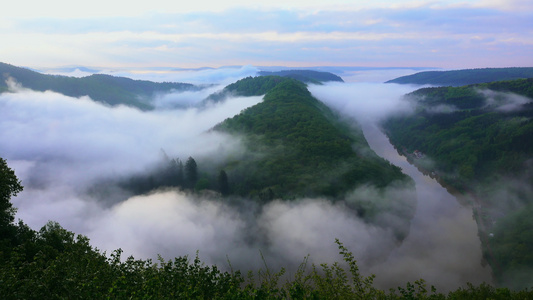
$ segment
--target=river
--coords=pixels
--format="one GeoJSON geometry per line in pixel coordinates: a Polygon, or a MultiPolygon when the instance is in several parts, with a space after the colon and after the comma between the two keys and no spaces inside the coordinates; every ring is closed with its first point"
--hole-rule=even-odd
{"type": "Polygon", "coordinates": [[[482,262],[481,243],[477,234],[477,225],[472,215],[472,208],[460,205],[455,197],[433,179],[424,175],[416,168],[407,162],[406,158],[398,154],[385,135],[373,124],[363,125],[363,132],[371,148],[379,155],[402,169],[404,173],[412,177],[416,184],[417,194],[417,209],[413,219],[409,236],[403,242],[389,257],[387,262],[371,270],[376,276],[376,286],[397,286],[423,278],[429,286],[433,285],[441,292],[456,289],[460,286],[465,286],[467,282],[478,284],[483,282],[492,283],[491,268],[482,262]]]}

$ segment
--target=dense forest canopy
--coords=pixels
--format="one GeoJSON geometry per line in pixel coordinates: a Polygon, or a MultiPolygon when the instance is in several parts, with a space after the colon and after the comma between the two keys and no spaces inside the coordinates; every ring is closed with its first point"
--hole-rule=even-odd
{"type": "Polygon", "coordinates": [[[411,75],[404,76],[385,82],[387,83],[410,84],[448,86],[460,86],[474,84],[485,83],[497,81],[520,79],[529,78],[533,78],[533,68],[529,67],[515,68],[496,68],[470,69],[447,71],[427,71],[421,72],[411,75]]]}
{"type": "Polygon", "coordinates": [[[341,77],[329,72],[325,72],[310,70],[282,70],[280,71],[263,71],[259,72],[259,76],[268,76],[272,75],[292,78],[301,81],[305,83],[312,83],[319,84],[323,82],[334,81],[339,82],[343,82],[341,77]]]}
{"type": "Polygon", "coordinates": [[[504,81],[457,87],[424,88],[407,95],[406,100],[412,102],[416,109],[414,114],[392,117],[384,122],[383,126],[392,143],[418,166],[439,179],[445,185],[463,193],[474,195],[474,211],[485,247],[485,254],[492,266],[499,281],[518,288],[522,288],[531,284],[531,280],[523,278],[533,270],[533,243],[531,239],[525,239],[533,227],[531,215],[531,208],[533,196],[533,175],[531,171],[531,161],[533,154],[533,79],[519,79],[510,81],[504,81]]]}
{"type": "Polygon", "coordinates": [[[279,84],[290,79],[277,76],[270,76],[252,77],[250,76],[245,78],[241,79],[234,83],[228,85],[222,90],[210,95],[204,100],[204,104],[208,102],[216,102],[225,100],[228,96],[256,96],[265,95],[269,91],[279,84]]]}
{"type": "MultiPolygon", "coordinates": [[[[401,172],[399,168],[379,157],[370,149],[358,125],[347,125],[326,106],[311,95],[304,84],[296,80],[284,78],[265,94],[263,102],[247,109],[240,114],[217,125],[214,130],[242,136],[251,155],[221,166],[227,174],[230,184],[229,189],[236,195],[267,201],[280,198],[285,199],[293,199],[303,197],[327,197],[335,200],[345,200],[346,195],[357,187],[370,185],[379,188],[384,194],[385,188],[395,185],[412,189],[413,185],[412,180],[401,172]]],[[[348,201],[348,205],[370,222],[376,213],[389,211],[400,217],[402,225],[393,229],[400,239],[408,232],[409,222],[414,213],[415,195],[400,199],[387,199],[380,203],[369,203],[361,199],[348,201]]],[[[238,81],[253,90],[252,87],[263,88],[261,84],[255,85],[250,82],[255,80],[260,83],[268,79],[264,77],[238,81]]],[[[272,77],[268,80],[274,80],[282,77],[272,77]]]]}
{"type": "MultiPolygon", "coordinates": [[[[291,197],[297,195],[325,195],[334,196],[341,195],[357,184],[372,183],[383,188],[395,180],[407,180],[400,170],[374,154],[366,157],[357,154],[353,147],[363,150],[370,149],[360,129],[352,129],[338,121],[336,116],[323,104],[311,96],[305,85],[296,80],[285,80],[267,92],[263,102],[245,110],[240,114],[221,123],[214,129],[237,134],[243,134],[252,141],[249,146],[253,152],[272,151],[253,163],[260,166],[255,173],[248,173],[235,189],[242,195],[259,192],[266,188],[272,189],[274,193],[284,197],[291,197]],[[346,165],[346,169],[331,168],[336,165],[346,165]]],[[[241,162],[226,171],[231,175],[241,162]]],[[[260,77],[258,81],[265,80],[260,77]]]]}
{"type": "Polygon", "coordinates": [[[145,110],[153,109],[152,98],[155,94],[176,91],[200,89],[191,84],[183,83],[173,83],[169,82],[159,83],[141,80],[135,80],[127,78],[101,74],[95,74],[80,78],[56,75],[48,75],[3,63],[0,63],[0,73],[3,76],[0,81],[0,92],[4,92],[8,90],[6,80],[11,78],[24,87],[37,91],[52,91],[73,97],[89,96],[93,100],[113,106],[120,105],[125,105],[139,108],[145,110]]]}

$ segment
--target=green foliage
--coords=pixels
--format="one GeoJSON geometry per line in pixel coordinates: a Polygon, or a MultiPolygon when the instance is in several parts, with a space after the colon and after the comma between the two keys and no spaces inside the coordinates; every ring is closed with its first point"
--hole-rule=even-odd
{"type": "Polygon", "coordinates": [[[271,72],[267,71],[263,71],[259,72],[259,76],[272,76],[270,75],[286,77],[295,79],[305,83],[312,83],[319,84],[322,82],[335,81],[339,82],[343,82],[342,78],[336,75],[329,72],[323,72],[311,70],[281,70],[283,71],[271,72]]]}
{"type": "Polygon", "coordinates": [[[495,262],[498,266],[494,269],[496,278],[501,282],[512,288],[533,287],[533,279],[531,275],[533,271],[533,217],[533,203],[526,206],[498,220],[493,230],[493,235],[489,242],[491,243],[495,262]]]}
{"type": "Polygon", "coordinates": [[[533,79],[520,79],[461,87],[424,88],[416,91],[406,96],[416,103],[418,108],[414,115],[390,118],[383,125],[392,143],[412,160],[416,165],[424,168],[438,177],[441,182],[459,192],[475,193],[476,211],[478,224],[484,248],[485,257],[491,265],[498,282],[515,288],[524,288],[533,284],[529,278],[533,269],[533,248],[531,231],[532,223],[533,176],[531,172],[530,161],[533,156],[533,102],[525,103],[515,103],[512,110],[501,109],[506,103],[506,97],[516,97],[508,94],[499,94],[489,93],[492,98],[490,102],[480,91],[496,91],[529,97],[533,97],[533,79]],[[493,182],[517,181],[521,184],[508,187],[493,182]],[[425,154],[427,158],[415,158],[411,154],[416,149],[425,154]],[[454,105],[454,110],[443,112],[437,110],[444,105],[454,105]],[[512,197],[499,194],[498,190],[507,188],[513,193],[512,197]]]}
{"type": "Polygon", "coordinates": [[[393,144],[409,153],[419,149],[436,161],[435,169],[447,183],[460,190],[479,182],[490,180],[497,174],[508,176],[516,176],[524,166],[525,161],[533,155],[533,103],[521,104],[514,110],[509,111],[501,110],[487,102],[486,97],[479,93],[478,89],[487,89],[530,96],[533,90],[533,79],[518,80],[492,83],[466,87],[424,88],[411,93],[408,97],[417,101],[418,111],[415,115],[391,118],[383,124],[393,144]],[[452,111],[439,112],[438,108],[442,105],[453,105],[456,109],[452,111]]]}
{"type": "Polygon", "coordinates": [[[219,173],[218,180],[218,189],[223,196],[227,196],[230,192],[230,190],[227,173],[223,170],[222,169],[219,173]]]}
{"type": "Polygon", "coordinates": [[[10,256],[12,247],[16,245],[17,233],[17,228],[11,223],[13,223],[16,210],[10,201],[11,197],[16,196],[23,188],[20,181],[16,176],[14,171],[8,166],[6,160],[0,157],[0,264],[5,259],[6,259],[10,256]]]}
{"type": "Polygon", "coordinates": [[[286,81],[291,79],[278,76],[267,76],[253,77],[249,76],[227,86],[223,90],[216,93],[212,94],[204,100],[204,103],[212,101],[215,102],[222,101],[229,96],[257,96],[264,95],[275,87],[279,84],[286,81]]]}
{"type": "Polygon", "coordinates": [[[404,76],[386,82],[388,83],[411,84],[418,84],[422,85],[426,84],[448,86],[459,86],[506,80],[510,80],[533,77],[533,68],[529,67],[525,67],[523,68],[495,68],[473,69],[446,71],[430,71],[420,72],[412,75],[404,76]]]}
{"type": "MultiPolygon", "coordinates": [[[[262,197],[270,194],[287,199],[302,196],[328,195],[332,197],[343,196],[345,192],[360,184],[368,183],[383,187],[396,180],[407,180],[406,176],[402,174],[400,169],[380,158],[371,151],[359,128],[353,129],[342,123],[338,119],[326,106],[311,96],[305,85],[293,79],[284,79],[266,94],[263,102],[245,110],[240,114],[216,126],[215,130],[224,131],[245,136],[249,151],[258,154],[224,166],[227,173],[233,178],[231,190],[245,197],[262,197]]],[[[265,78],[253,78],[261,83],[265,78]]]]}
{"type": "Polygon", "coordinates": [[[88,96],[93,100],[114,106],[123,104],[145,110],[153,109],[150,99],[157,93],[170,92],[176,90],[185,90],[196,89],[198,88],[190,84],[182,83],[171,83],[167,82],[161,83],[132,79],[101,74],[96,74],[81,78],[43,74],[26,69],[13,66],[8,64],[0,63],[0,73],[4,76],[0,82],[0,92],[7,91],[7,86],[5,81],[9,76],[25,87],[38,91],[45,91],[49,90],[69,96],[74,97],[88,96]]]}
{"type": "Polygon", "coordinates": [[[15,211],[10,201],[11,197],[16,196],[23,188],[20,181],[16,176],[14,172],[7,164],[6,160],[0,157],[0,226],[4,226],[13,222],[14,218],[15,211]]]}
{"type": "Polygon", "coordinates": [[[186,186],[190,187],[194,187],[196,184],[198,180],[198,175],[197,164],[193,157],[189,157],[186,162],[185,165],[184,170],[186,186]]]}

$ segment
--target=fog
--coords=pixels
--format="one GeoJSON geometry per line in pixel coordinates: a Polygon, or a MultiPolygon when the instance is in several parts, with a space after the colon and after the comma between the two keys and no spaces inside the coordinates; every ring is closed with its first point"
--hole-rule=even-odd
{"type": "Polygon", "coordinates": [[[481,245],[477,235],[477,226],[472,216],[472,208],[460,205],[457,200],[434,180],[420,172],[395,150],[378,126],[379,121],[393,114],[408,114],[413,110],[408,101],[401,100],[401,96],[419,87],[393,84],[361,83],[347,83],[340,88],[335,84],[311,86],[310,91],[318,98],[345,116],[355,118],[362,126],[365,136],[371,147],[377,154],[402,168],[403,172],[415,180],[417,192],[417,210],[411,226],[411,232],[402,245],[394,250],[383,263],[372,265],[370,271],[377,275],[376,284],[382,287],[397,286],[407,281],[413,282],[421,277],[440,290],[446,290],[463,285],[467,282],[478,284],[492,281],[490,267],[482,265],[481,245]]]}
{"type": "Polygon", "coordinates": [[[43,70],[44,73],[48,74],[77,77],[82,77],[94,74],[105,74],[114,76],[125,77],[137,80],[147,80],[157,82],[181,82],[201,85],[204,84],[214,84],[227,85],[247,76],[255,76],[260,70],[254,66],[246,65],[245,66],[231,67],[232,66],[216,68],[191,69],[155,68],[136,69],[134,68],[121,68],[117,69],[103,68],[86,69],[81,67],[77,68],[53,69],[43,70]]]}
{"type": "Polygon", "coordinates": [[[481,89],[477,91],[486,98],[486,106],[492,107],[496,110],[504,112],[508,112],[512,111],[519,110],[522,105],[533,101],[533,100],[524,96],[519,95],[512,93],[507,93],[489,90],[490,89],[481,89]]]}
{"type": "MultiPolygon", "coordinates": [[[[377,285],[386,288],[423,278],[442,289],[454,289],[468,281],[475,283],[490,281],[489,270],[481,267],[480,247],[470,209],[458,205],[455,200],[434,182],[426,186],[427,178],[403,163],[401,158],[390,156],[390,145],[373,142],[383,136],[372,126],[390,113],[409,113],[411,107],[398,99],[416,87],[373,83],[337,83],[308,87],[316,97],[335,109],[363,124],[364,132],[372,147],[380,155],[401,166],[417,183],[418,206],[410,234],[401,246],[397,244],[390,229],[383,226],[369,224],[358,218],[340,202],[335,204],[326,199],[299,199],[289,202],[277,200],[260,207],[247,199],[236,199],[230,204],[215,193],[190,194],[176,189],[156,190],[147,195],[129,196],[108,194],[108,198],[126,197],[124,201],[103,203],[102,196],[96,197],[87,191],[108,179],[142,173],[160,162],[163,150],[166,155],[183,159],[193,155],[199,162],[204,158],[237,157],[246,152],[239,138],[209,131],[216,124],[261,101],[262,97],[231,98],[222,103],[213,104],[201,110],[193,108],[178,108],[180,103],[194,104],[205,98],[206,91],[161,95],[156,100],[158,109],[147,112],[124,106],[110,107],[94,102],[87,97],[73,98],[50,92],[33,92],[11,84],[12,92],[0,95],[0,153],[21,180],[25,190],[12,200],[18,210],[17,217],[37,230],[49,220],[57,221],[67,229],[89,237],[93,246],[108,253],[118,248],[137,258],[154,258],[159,254],[168,259],[184,255],[194,256],[198,249],[201,260],[227,269],[228,258],[234,267],[245,270],[262,267],[261,252],[270,268],[276,269],[283,266],[293,270],[309,253],[311,263],[330,263],[341,260],[334,241],[337,237],[353,252],[364,274],[375,273],[377,285]]],[[[355,188],[347,197],[364,198],[368,201],[381,201],[375,189],[371,186],[355,188]]],[[[402,195],[399,187],[391,187],[385,196],[402,195]]],[[[384,212],[378,219],[391,221],[391,217],[384,212]]]]}

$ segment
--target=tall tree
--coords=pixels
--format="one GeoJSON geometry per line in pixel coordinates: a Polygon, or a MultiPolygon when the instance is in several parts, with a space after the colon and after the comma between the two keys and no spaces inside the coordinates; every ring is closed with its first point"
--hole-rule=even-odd
{"type": "Polygon", "coordinates": [[[177,170],[176,177],[176,185],[180,187],[182,187],[184,183],[184,166],[182,161],[178,158],[177,158],[174,160],[176,165],[177,170]]]}
{"type": "Polygon", "coordinates": [[[194,187],[198,179],[198,174],[196,161],[191,157],[189,157],[186,162],[184,170],[185,172],[185,178],[187,183],[187,187],[191,188],[195,188],[194,187]]]}
{"type": "Polygon", "coordinates": [[[11,223],[14,221],[15,210],[12,205],[10,201],[11,197],[16,196],[23,188],[19,180],[16,176],[13,170],[9,168],[6,161],[2,158],[0,158],[0,225],[2,227],[11,223]]]}
{"type": "Polygon", "coordinates": [[[229,193],[229,188],[228,177],[225,171],[223,170],[222,169],[219,173],[218,180],[218,185],[220,193],[224,196],[228,195],[229,193]]]}
{"type": "Polygon", "coordinates": [[[15,209],[10,201],[11,197],[16,196],[23,188],[19,180],[12,169],[11,170],[3,158],[0,158],[0,263],[10,255],[12,248],[16,242],[17,236],[17,226],[13,223],[16,210],[15,209]]]}

